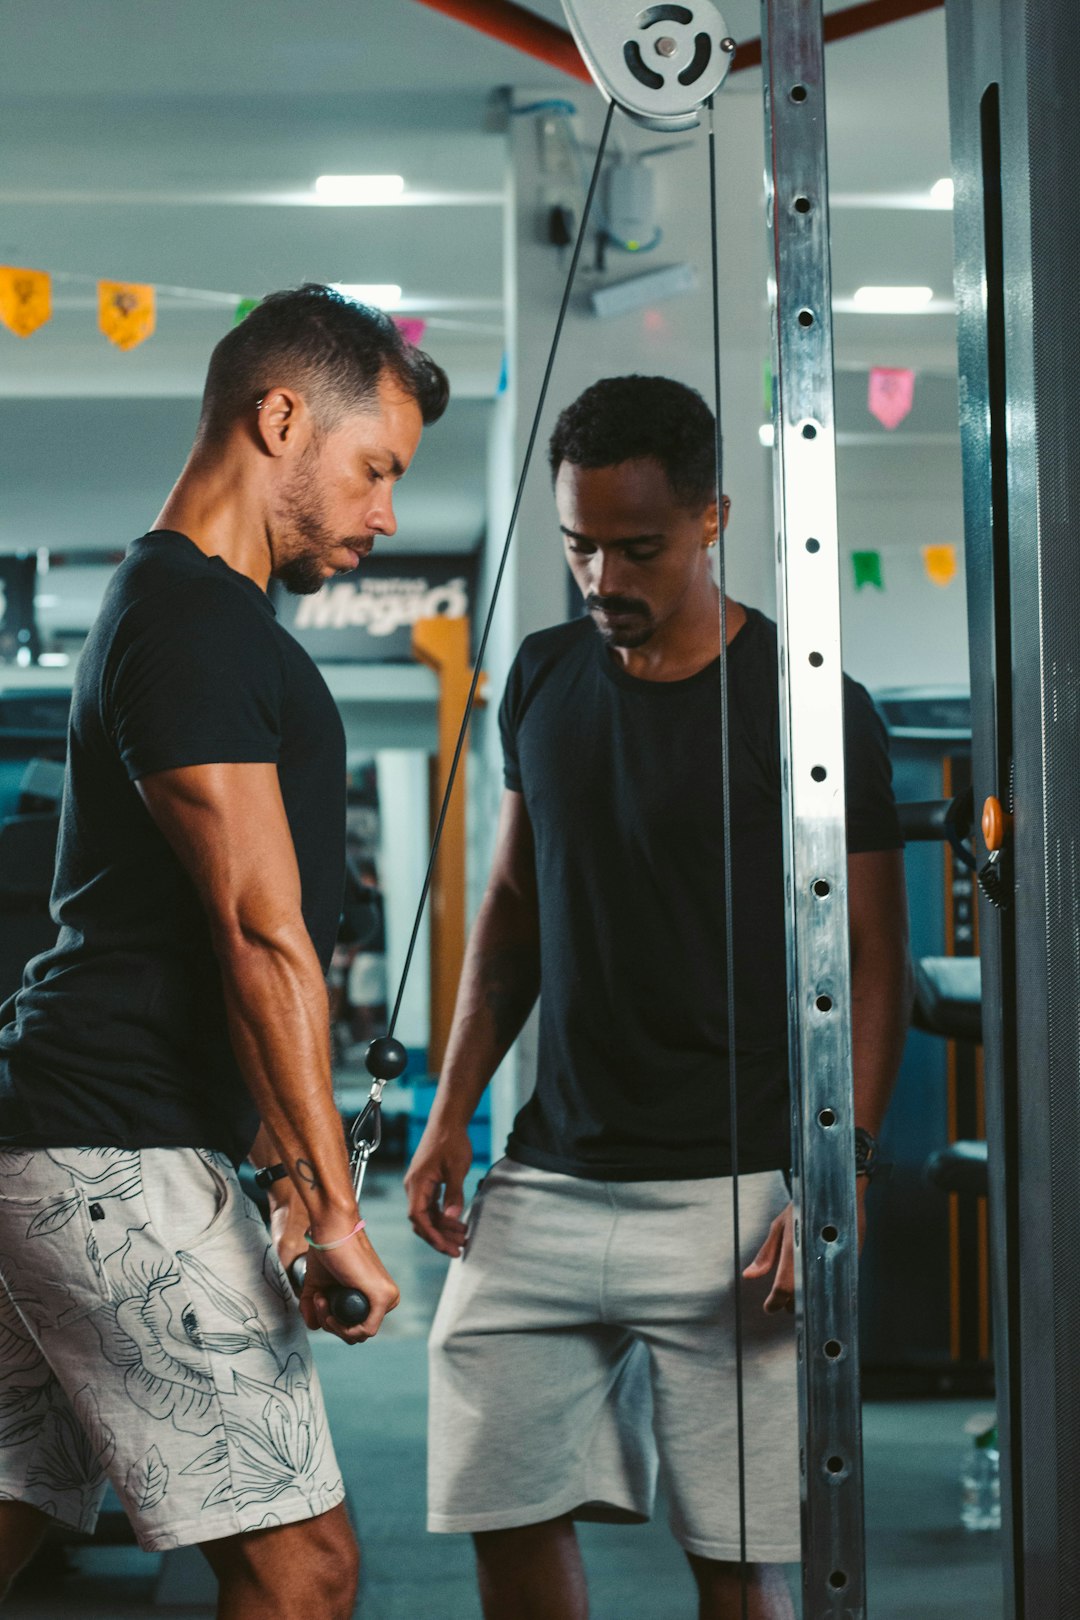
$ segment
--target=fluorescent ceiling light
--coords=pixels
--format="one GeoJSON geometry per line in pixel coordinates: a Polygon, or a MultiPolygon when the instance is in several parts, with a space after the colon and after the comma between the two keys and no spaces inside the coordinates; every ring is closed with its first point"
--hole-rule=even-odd
{"type": "Polygon", "coordinates": [[[928,286],[863,286],[856,290],[853,297],[853,303],[856,310],[871,313],[920,313],[933,301],[933,289],[928,286]]]}
{"type": "Polygon", "coordinates": [[[314,188],[317,195],[327,203],[350,205],[390,202],[401,196],[404,190],[404,178],[400,175],[321,175],[316,179],[314,188]]]}
{"type": "Polygon", "coordinates": [[[385,310],[392,310],[399,307],[402,297],[402,288],[395,284],[332,284],[334,290],[350,299],[385,310]]]}
{"type": "Polygon", "coordinates": [[[954,183],[951,177],[943,177],[932,186],[930,192],[931,201],[938,207],[944,209],[952,209],[954,204],[954,183]]]}
{"type": "Polygon", "coordinates": [[[758,433],[759,441],[762,446],[768,448],[773,448],[775,440],[774,427],[772,423],[765,423],[759,426],[758,433]]]}

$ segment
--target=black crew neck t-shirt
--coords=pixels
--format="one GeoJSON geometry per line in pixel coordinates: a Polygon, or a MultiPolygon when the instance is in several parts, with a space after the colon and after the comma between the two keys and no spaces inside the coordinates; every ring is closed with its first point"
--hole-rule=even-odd
{"type": "MultiPolygon", "coordinates": [[[[516,1119],[507,1153],[527,1165],[582,1177],[617,1180],[697,1178],[731,1173],[723,851],[720,661],[679,682],[650,682],[626,675],[587,618],[528,637],[511,670],[500,711],[507,788],[523,793],[534,836],[542,941],[537,1088],[516,1119]]],[[[740,1171],[785,1170],[790,1164],[787,999],[776,627],[750,609],[729,650],[733,911],[740,1171]]],[[[845,679],[848,846],[851,853],[901,848],[885,733],[866,690],[845,679]]]]}
{"type": "Polygon", "coordinates": [[[212,763],[275,762],[301,877],[303,916],[324,970],[329,964],[342,907],[345,847],[345,743],[340,715],[314,662],[279,624],[263,590],[179,533],[158,530],[135,541],[110,582],[76,672],[52,912],[60,933],[54,947],[28,964],[21,990],[0,1009],[0,1137],[22,1146],[195,1146],[227,1152],[236,1163],[249,1152],[260,1120],[230,1048],[220,974],[205,913],[189,877],[149,814],[134,784],[142,777],[169,769],[212,763]]]}

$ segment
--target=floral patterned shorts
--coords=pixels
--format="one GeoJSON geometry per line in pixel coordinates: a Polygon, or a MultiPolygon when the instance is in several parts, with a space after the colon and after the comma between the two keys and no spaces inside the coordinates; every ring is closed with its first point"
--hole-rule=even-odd
{"type": "Polygon", "coordinates": [[[6,1150],[0,1151],[0,1497],[29,1503],[73,1529],[93,1530],[107,1480],[112,1482],[145,1549],[160,1550],[315,1517],[345,1497],[304,1324],[267,1232],[225,1155],[187,1148],[6,1150]]]}

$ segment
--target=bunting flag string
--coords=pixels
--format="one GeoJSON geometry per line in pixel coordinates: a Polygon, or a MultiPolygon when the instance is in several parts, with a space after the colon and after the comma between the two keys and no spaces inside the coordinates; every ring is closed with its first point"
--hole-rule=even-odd
{"type": "MultiPolygon", "coordinates": [[[[900,554],[910,562],[915,551],[912,546],[900,544],[887,544],[875,549],[854,550],[850,553],[854,588],[858,591],[868,586],[883,591],[886,587],[883,553],[900,554]]],[[[920,554],[926,578],[938,588],[947,588],[959,576],[961,564],[961,547],[955,542],[941,542],[920,547],[920,554]]]]}
{"type": "MultiPolygon", "coordinates": [[[[180,308],[206,306],[233,310],[233,325],[241,323],[260,303],[262,299],[228,292],[168,285],[101,280],[89,275],[0,265],[0,322],[22,339],[30,336],[53,317],[53,282],[93,290],[91,306],[97,309],[99,329],[109,341],[126,352],[150,337],[156,329],[159,300],[176,301],[180,308]]],[[[408,344],[418,345],[429,327],[474,330],[474,324],[402,315],[392,317],[408,344]]],[[[83,307],[84,294],[77,293],[65,301],[71,307],[83,307]]]]}

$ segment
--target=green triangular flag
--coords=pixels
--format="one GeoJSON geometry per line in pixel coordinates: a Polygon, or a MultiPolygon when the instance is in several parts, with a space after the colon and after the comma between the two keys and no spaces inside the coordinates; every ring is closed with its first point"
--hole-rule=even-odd
{"type": "Polygon", "coordinates": [[[855,588],[860,589],[868,584],[880,590],[884,589],[881,554],[877,551],[856,551],[851,553],[855,588]]]}
{"type": "Polygon", "coordinates": [[[234,316],[234,325],[240,324],[259,304],[261,300],[253,298],[244,298],[237,304],[234,316]]]}

